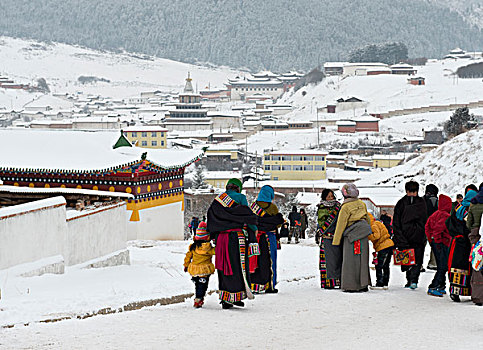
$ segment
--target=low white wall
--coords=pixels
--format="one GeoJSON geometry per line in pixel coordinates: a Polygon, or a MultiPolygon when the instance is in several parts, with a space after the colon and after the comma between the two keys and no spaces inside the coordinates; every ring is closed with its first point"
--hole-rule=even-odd
{"type": "Polygon", "coordinates": [[[43,273],[63,273],[64,265],[71,265],[83,263],[96,259],[95,266],[106,266],[129,263],[129,253],[126,248],[127,237],[126,202],[122,202],[84,211],[66,211],[66,200],[60,196],[29,203],[0,209],[0,270],[7,269],[12,270],[13,266],[20,268],[23,263],[21,274],[25,276],[39,275],[43,273]],[[105,256],[107,262],[102,261],[105,256]]]}
{"type": "Polygon", "coordinates": [[[64,249],[64,234],[67,230],[66,219],[66,202],[64,198],[60,196],[19,205],[0,209],[0,270],[16,265],[35,261],[61,254],[64,249]]]}
{"type": "Polygon", "coordinates": [[[127,224],[125,216],[126,210],[126,203],[122,202],[116,204],[98,208],[94,210],[77,212],[67,218],[67,228],[65,238],[65,251],[64,256],[66,265],[70,266],[88,261],[111,253],[126,248],[127,234],[127,224]]]}
{"type": "MultiPolygon", "coordinates": [[[[140,222],[135,222],[129,221],[128,226],[129,233],[128,238],[130,240],[138,239],[153,240],[183,240],[184,236],[183,232],[184,222],[184,211],[182,211],[182,201],[165,205],[147,209],[139,210],[140,222]]],[[[132,211],[126,211],[128,221],[132,211]]]]}

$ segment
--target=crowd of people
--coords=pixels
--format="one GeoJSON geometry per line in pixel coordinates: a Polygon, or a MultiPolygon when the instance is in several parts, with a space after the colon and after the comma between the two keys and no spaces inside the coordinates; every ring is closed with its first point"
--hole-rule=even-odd
{"type": "MultiPolygon", "coordinates": [[[[354,184],[345,184],[341,189],[343,200],[338,202],[334,191],[324,188],[317,210],[317,231],[315,238],[319,248],[320,286],[325,289],[340,289],[345,292],[359,293],[374,289],[388,289],[393,251],[398,256],[402,252],[410,257],[409,262],[400,266],[406,277],[405,288],[416,289],[423,266],[424,252],[429,242],[431,257],[428,267],[436,270],[434,277],[428,288],[428,294],[440,297],[447,293],[446,282],[449,278],[449,293],[452,301],[459,302],[461,296],[470,296],[475,305],[483,305],[483,272],[472,269],[470,260],[472,248],[480,239],[479,231],[483,209],[483,182],[478,189],[475,185],[466,186],[464,195],[457,195],[454,203],[448,195],[438,194],[438,188],[433,184],[426,186],[424,197],[419,197],[419,184],[412,180],[405,184],[406,195],[397,202],[392,216],[383,210],[377,219],[367,209],[365,204],[359,197],[359,191],[354,184]],[[376,281],[372,285],[369,266],[370,254],[369,241],[373,244],[376,281]]],[[[196,291],[194,307],[202,307],[210,275],[217,271],[219,297],[222,308],[244,307],[244,299],[254,299],[254,294],[267,293],[277,293],[277,251],[280,247],[280,236],[288,236],[288,244],[294,238],[296,243],[303,239],[308,225],[308,218],[304,210],[293,207],[286,222],[273,201],[275,196],[274,188],[267,185],[261,188],[255,201],[250,204],[242,193],[243,183],[237,179],[232,179],[227,182],[226,191],[215,198],[208,209],[206,222],[202,221],[198,224],[184,264],[185,269],[192,277],[196,291]],[[211,262],[215,254],[215,265],[211,262]]]]}

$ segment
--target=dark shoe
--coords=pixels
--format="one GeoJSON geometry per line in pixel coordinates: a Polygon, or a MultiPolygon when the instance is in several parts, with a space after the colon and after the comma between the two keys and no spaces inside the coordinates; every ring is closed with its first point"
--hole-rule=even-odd
{"type": "Polygon", "coordinates": [[[475,303],[476,306],[483,306],[483,303],[475,303]]]}
{"type": "Polygon", "coordinates": [[[427,268],[429,270],[437,270],[437,266],[432,265],[428,265],[427,268]]]}
{"type": "Polygon", "coordinates": [[[369,288],[368,290],[368,287],[366,287],[364,288],[359,290],[358,292],[368,292],[369,288]]]}
{"type": "Polygon", "coordinates": [[[426,272],[425,268],[423,267],[421,267],[420,270],[420,272],[426,272]]]}
{"type": "Polygon", "coordinates": [[[274,288],[269,288],[265,290],[265,293],[278,293],[278,289],[274,288]]]}
{"type": "Polygon", "coordinates": [[[410,282],[407,282],[404,287],[405,288],[410,288],[411,284],[410,282]]]}
{"type": "Polygon", "coordinates": [[[234,302],[233,305],[241,307],[244,307],[245,306],[243,301],[236,301],[238,302],[234,302]]]}
{"type": "Polygon", "coordinates": [[[223,309],[229,309],[233,307],[233,304],[223,301],[221,302],[222,308],[223,309]]]}
{"type": "Polygon", "coordinates": [[[450,299],[454,301],[455,302],[459,302],[461,301],[459,295],[451,294],[450,295],[450,299]]]}

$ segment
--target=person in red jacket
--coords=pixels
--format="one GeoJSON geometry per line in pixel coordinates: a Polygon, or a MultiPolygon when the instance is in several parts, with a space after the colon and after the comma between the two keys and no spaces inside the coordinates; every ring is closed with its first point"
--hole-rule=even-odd
{"type": "Polygon", "coordinates": [[[448,254],[451,237],[445,224],[446,219],[450,216],[452,206],[452,202],[450,197],[440,194],[438,202],[438,210],[429,217],[425,227],[425,232],[435,256],[437,264],[437,270],[431,283],[428,288],[428,294],[430,295],[442,297],[446,292],[446,276],[448,261],[448,254]]]}

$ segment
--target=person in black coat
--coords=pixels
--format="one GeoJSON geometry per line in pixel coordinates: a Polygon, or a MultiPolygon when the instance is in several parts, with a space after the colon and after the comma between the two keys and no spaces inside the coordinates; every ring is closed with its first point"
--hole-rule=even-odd
{"type": "Polygon", "coordinates": [[[390,236],[392,237],[393,232],[392,227],[392,219],[390,215],[388,214],[386,210],[382,210],[381,213],[380,219],[387,229],[390,236]]]}
{"type": "Polygon", "coordinates": [[[289,234],[288,241],[287,243],[291,243],[291,240],[294,235],[295,237],[295,243],[299,243],[299,239],[301,231],[301,214],[297,211],[297,207],[293,206],[291,211],[288,216],[288,217],[290,224],[290,230],[289,234]]]}
{"type": "Polygon", "coordinates": [[[421,267],[423,263],[424,251],[426,241],[425,228],[425,224],[427,220],[426,204],[422,197],[418,197],[419,185],[416,181],[410,181],[405,184],[406,195],[398,201],[394,209],[393,224],[393,240],[397,248],[401,250],[414,249],[416,264],[411,266],[402,266],[402,271],[406,273],[406,277],[407,281],[406,288],[416,289],[418,283],[421,267]]]}

